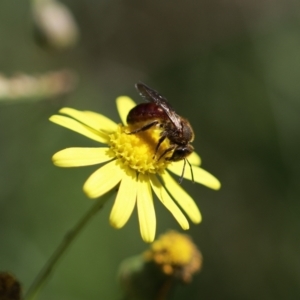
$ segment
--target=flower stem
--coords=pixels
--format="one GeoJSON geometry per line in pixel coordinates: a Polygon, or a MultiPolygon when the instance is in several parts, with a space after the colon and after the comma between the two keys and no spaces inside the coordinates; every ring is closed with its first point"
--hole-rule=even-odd
{"type": "Polygon", "coordinates": [[[85,226],[91,219],[103,206],[105,202],[109,199],[113,192],[110,192],[105,195],[96,201],[92,207],[87,212],[78,222],[64,237],[62,241],[50,258],[44,266],[32,284],[29,288],[23,300],[31,300],[35,299],[39,292],[42,288],[67,249],[69,248],[74,240],[85,226]]]}

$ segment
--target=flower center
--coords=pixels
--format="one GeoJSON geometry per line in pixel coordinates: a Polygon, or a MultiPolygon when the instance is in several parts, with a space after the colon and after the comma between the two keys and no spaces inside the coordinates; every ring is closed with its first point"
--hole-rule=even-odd
{"type": "Polygon", "coordinates": [[[143,173],[161,173],[171,162],[165,159],[172,155],[172,150],[165,155],[163,155],[166,150],[170,148],[170,141],[166,138],[160,145],[156,154],[155,152],[161,132],[161,128],[153,126],[153,128],[133,134],[128,134],[133,131],[132,127],[128,126],[119,125],[117,130],[109,136],[110,140],[109,144],[116,157],[121,160],[124,164],[137,171],[143,173]]]}
{"type": "Polygon", "coordinates": [[[176,277],[186,283],[190,281],[194,273],[200,270],[202,265],[202,256],[200,252],[192,241],[187,235],[181,234],[175,231],[170,231],[160,236],[154,243],[153,243],[148,251],[144,252],[144,257],[146,261],[153,262],[167,275],[176,277]]]}

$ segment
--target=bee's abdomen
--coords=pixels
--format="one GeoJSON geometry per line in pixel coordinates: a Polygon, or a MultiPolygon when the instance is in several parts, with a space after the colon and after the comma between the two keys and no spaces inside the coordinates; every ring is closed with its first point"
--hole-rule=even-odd
{"type": "Polygon", "coordinates": [[[136,123],[150,121],[154,119],[162,119],[166,118],[166,115],[162,108],[160,107],[154,103],[143,103],[136,106],[132,109],[130,111],[127,116],[127,123],[130,124],[134,124],[136,123]]]}

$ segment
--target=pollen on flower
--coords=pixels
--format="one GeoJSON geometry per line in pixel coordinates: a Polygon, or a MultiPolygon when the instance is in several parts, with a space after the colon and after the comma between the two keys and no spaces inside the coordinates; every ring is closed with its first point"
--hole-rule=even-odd
{"type": "Polygon", "coordinates": [[[167,138],[160,146],[156,154],[155,151],[160,136],[161,130],[159,127],[155,127],[148,130],[133,134],[129,134],[133,129],[129,126],[119,125],[116,131],[109,136],[110,140],[109,144],[111,150],[115,153],[115,157],[120,160],[123,164],[140,173],[160,173],[164,171],[170,163],[166,158],[171,156],[172,152],[170,151],[167,156],[160,158],[166,149],[170,148],[170,143],[167,138]]]}
{"type": "Polygon", "coordinates": [[[189,282],[191,279],[194,273],[200,270],[202,263],[202,256],[200,252],[192,241],[188,235],[182,234],[175,231],[170,231],[165,234],[161,235],[151,246],[150,250],[146,251],[144,254],[145,259],[153,262],[161,269],[164,274],[176,277],[184,282],[189,282]]]}

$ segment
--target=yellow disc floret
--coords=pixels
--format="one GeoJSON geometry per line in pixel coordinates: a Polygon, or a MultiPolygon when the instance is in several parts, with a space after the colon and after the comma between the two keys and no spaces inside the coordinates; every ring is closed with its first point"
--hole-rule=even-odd
{"type": "Polygon", "coordinates": [[[144,257],[147,261],[151,261],[155,263],[161,270],[164,274],[177,277],[179,279],[185,282],[189,282],[191,279],[194,273],[200,270],[202,263],[202,256],[200,252],[189,236],[179,233],[175,231],[170,231],[160,236],[161,237],[152,244],[150,249],[144,253],[144,257]]]}
{"type": "Polygon", "coordinates": [[[116,157],[121,160],[123,164],[141,173],[160,173],[171,163],[167,159],[173,153],[171,151],[161,157],[166,150],[170,148],[170,143],[168,139],[165,139],[163,143],[159,147],[157,153],[155,153],[159,138],[162,130],[158,127],[154,127],[138,133],[131,134],[132,128],[128,126],[119,125],[116,131],[110,135],[110,146],[116,157]]]}

